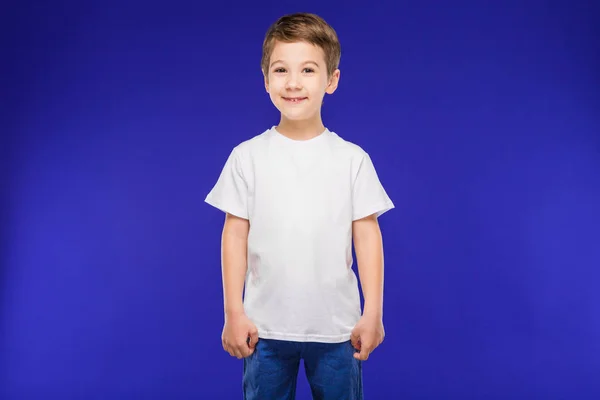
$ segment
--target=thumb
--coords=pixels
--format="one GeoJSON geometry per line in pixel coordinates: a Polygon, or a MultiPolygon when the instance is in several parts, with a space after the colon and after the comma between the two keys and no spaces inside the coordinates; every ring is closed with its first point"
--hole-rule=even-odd
{"type": "Polygon", "coordinates": [[[354,332],[352,332],[350,340],[352,345],[355,349],[360,350],[360,336],[354,332]]]}
{"type": "Polygon", "coordinates": [[[365,361],[367,360],[369,356],[369,352],[367,351],[366,347],[362,347],[362,348],[360,351],[360,353],[354,353],[354,358],[356,358],[358,360],[365,361]]]}
{"type": "Polygon", "coordinates": [[[254,348],[258,341],[258,331],[256,327],[252,327],[249,332],[249,347],[254,348]]]}

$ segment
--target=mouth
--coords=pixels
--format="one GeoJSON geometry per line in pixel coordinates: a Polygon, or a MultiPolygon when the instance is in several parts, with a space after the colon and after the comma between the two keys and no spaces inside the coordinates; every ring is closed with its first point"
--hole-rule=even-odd
{"type": "Polygon", "coordinates": [[[307,97],[283,97],[284,101],[291,103],[299,103],[307,99],[307,97]]]}

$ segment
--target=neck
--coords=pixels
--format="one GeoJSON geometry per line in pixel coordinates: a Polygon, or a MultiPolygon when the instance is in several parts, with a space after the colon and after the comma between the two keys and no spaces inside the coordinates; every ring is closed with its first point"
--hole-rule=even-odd
{"type": "Polygon", "coordinates": [[[320,117],[314,118],[316,119],[297,121],[289,120],[282,116],[279,123],[276,127],[278,132],[292,139],[299,140],[309,140],[321,134],[326,129],[320,117]]]}

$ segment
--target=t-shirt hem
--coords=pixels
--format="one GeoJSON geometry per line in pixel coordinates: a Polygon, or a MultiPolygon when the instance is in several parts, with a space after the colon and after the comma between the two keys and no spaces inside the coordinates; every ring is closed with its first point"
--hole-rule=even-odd
{"type": "Polygon", "coordinates": [[[248,213],[239,208],[234,206],[225,204],[216,200],[210,195],[205,198],[205,202],[208,204],[221,211],[244,219],[248,219],[248,213]]]}
{"type": "Polygon", "coordinates": [[[379,217],[388,211],[392,210],[396,206],[394,206],[393,202],[386,202],[370,208],[368,208],[361,212],[353,214],[353,221],[355,221],[369,216],[375,214],[379,217]]]}
{"type": "Polygon", "coordinates": [[[327,335],[305,334],[299,334],[275,332],[264,331],[259,329],[258,335],[259,339],[276,340],[286,341],[305,342],[334,343],[340,343],[349,341],[351,337],[351,333],[349,332],[345,334],[335,335],[327,335]]]}

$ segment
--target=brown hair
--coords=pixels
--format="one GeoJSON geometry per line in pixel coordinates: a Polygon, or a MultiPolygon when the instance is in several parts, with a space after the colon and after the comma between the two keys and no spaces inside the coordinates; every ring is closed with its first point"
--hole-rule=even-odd
{"type": "Polygon", "coordinates": [[[261,67],[265,77],[268,73],[270,59],[274,46],[277,41],[289,43],[303,41],[320,47],[324,53],[329,78],[339,66],[341,55],[341,47],[335,30],[322,18],[314,14],[308,13],[296,13],[281,17],[268,29],[263,43],[261,67]]]}

